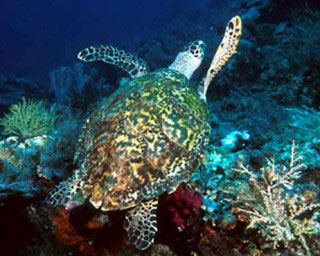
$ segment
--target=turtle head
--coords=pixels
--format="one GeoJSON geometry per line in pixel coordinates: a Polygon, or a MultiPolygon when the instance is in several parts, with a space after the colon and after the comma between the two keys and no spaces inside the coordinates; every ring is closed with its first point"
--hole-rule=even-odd
{"type": "Polygon", "coordinates": [[[173,63],[169,66],[169,69],[175,70],[183,74],[184,74],[189,80],[192,75],[194,71],[198,68],[202,61],[204,56],[204,52],[206,47],[206,45],[203,41],[199,40],[198,40],[191,42],[186,46],[182,52],[179,52],[173,63]]]}

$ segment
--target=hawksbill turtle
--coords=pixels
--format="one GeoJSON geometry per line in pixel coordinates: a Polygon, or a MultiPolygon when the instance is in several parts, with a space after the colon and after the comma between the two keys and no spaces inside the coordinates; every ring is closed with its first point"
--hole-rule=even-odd
{"type": "Polygon", "coordinates": [[[208,143],[210,134],[210,120],[206,100],[206,93],[211,80],[235,52],[241,35],[242,26],[240,17],[236,16],[229,21],[225,33],[206,75],[200,83],[198,91],[188,84],[190,77],[202,62],[206,45],[203,41],[199,40],[192,42],[181,52],[177,55],[174,61],[169,67],[150,72],[147,63],[136,56],[114,47],[101,45],[87,48],[78,54],[78,58],[86,62],[101,61],[116,65],[129,73],[132,79],[120,87],[109,97],[102,100],[88,118],[79,141],[79,149],[75,157],[80,167],[69,179],[60,183],[47,197],[47,202],[54,206],[61,204],[65,205],[69,202],[79,198],[88,199],[94,207],[103,211],[121,210],[129,209],[124,222],[124,227],[131,243],[141,250],[147,249],[154,240],[157,230],[156,212],[159,194],[174,192],[177,186],[183,182],[187,182],[192,172],[198,168],[208,143]]]}

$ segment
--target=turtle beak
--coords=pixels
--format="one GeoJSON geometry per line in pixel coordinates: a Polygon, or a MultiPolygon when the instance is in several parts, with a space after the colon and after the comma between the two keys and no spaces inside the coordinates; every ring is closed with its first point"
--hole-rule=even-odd
{"type": "Polygon", "coordinates": [[[201,52],[201,53],[203,57],[206,49],[206,45],[207,47],[206,43],[201,40],[198,40],[199,48],[201,52]]]}

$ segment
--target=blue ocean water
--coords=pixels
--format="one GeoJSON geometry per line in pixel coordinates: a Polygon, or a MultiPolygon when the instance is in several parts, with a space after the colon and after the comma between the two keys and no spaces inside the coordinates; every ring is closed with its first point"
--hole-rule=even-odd
{"type": "MultiPolygon", "coordinates": [[[[76,61],[76,55],[81,49],[90,45],[101,44],[112,44],[129,49],[136,49],[138,40],[144,40],[148,35],[171,25],[177,19],[194,8],[200,7],[209,0],[194,1],[190,0],[160,0],[156,1],[140,0],[131,1],[127,0],[108,1],[102,0],[91,1],[87,0],[53,1],[36,0],[32,1],[16,0],[6,1],[2,0],[0,12],[0,32],[1,36],[0,49],[0,71],[19,74],[31,74],[45,78],[48,72],[57,66],[69,65],[76,61]]],[[[228,5],[228,1],[212,1],[213,6],[228,5]]]]}

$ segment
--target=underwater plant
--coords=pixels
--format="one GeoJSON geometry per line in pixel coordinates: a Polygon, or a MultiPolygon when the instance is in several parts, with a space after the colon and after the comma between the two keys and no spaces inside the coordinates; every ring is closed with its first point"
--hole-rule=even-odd
{"type": "Polygon", "coordinates": [[[16,135],[22,140],[42,135],[47,135],[54,127],[55,122],[57,118],[57,114],[56,109],[54,105],[47,109],[44,101],[27,100],[23,97],[21,102],[12,105],[9,109],[9,113],[0,119],[0,125],[3,126],[5,135],[16,135]]]}
{"type": "MultiPolygon", "coordinates": [[[[298,251],[299,244],[304,250],[307,256],[314,255],[311,251],[308,237],[319,235],[318,214],[318,210],[320,207],[320,203],[310,200],[306,200],[304,193],[296,193],[295,189],[298,184],[297,182],[303,174],[302,171],[307,168],[302,161],[302,156],[299,156],[295,150],[295,145],[293,141],[291,152],[291,158],[288,165],[280,165],[276,164],[274,159],[268,160],[266,165],[258,173],[242,163],[233,170],[243,176],[247,177],[249,185],[242,183],[243,189],[238,191],[239,193],[238,199],[233,204],[237,207],[233,209],[240,219],[246,219],[249,223],[246,229],[256,229],[265,239],[270,245],[270,249],[275,250],[282,246],[292,251],[298,251]]],[[[311,240],[319,247],[320,243],[315,239],[311,240]]]]}

